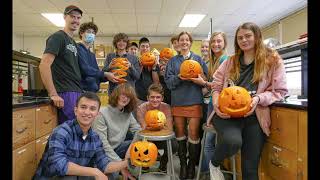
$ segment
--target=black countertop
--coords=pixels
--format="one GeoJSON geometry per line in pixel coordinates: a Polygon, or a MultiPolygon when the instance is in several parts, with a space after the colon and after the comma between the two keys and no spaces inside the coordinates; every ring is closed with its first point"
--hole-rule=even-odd
{"type": "Polygon", "coordinates": [[[48,97],[36,97],[28,96],[25,96],[21,97],[13,97],[12,102],[13,109],[17,108],[30,107],[39,105],[44,104],[49,104],[51,103],[51,99],[48,97]]]}
{"type": "Polygon", "coordinates": [[[291,99],[289,99],[282,101],[278,101],[272,104],[272,106],[281,107],[297,109],[303,110],[307,110],[308,106],[308,100],[291,99]]]}

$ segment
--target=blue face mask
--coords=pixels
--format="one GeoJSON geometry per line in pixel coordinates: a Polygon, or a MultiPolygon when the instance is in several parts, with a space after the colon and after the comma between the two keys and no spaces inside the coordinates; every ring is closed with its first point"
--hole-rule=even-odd
{"type": "Polygon", "coordinates": [[[91,33],[86,33],[85,38],[84,42],[85,41],[87,43],[93,43],[95,39],[95,34],[91,33]]]}

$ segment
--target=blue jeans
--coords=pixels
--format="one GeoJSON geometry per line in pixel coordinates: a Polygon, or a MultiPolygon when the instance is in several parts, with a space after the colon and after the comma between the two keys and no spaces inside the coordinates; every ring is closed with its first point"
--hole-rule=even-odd
{"type": "Polygon", "coordinates": [[[209,163],[213,156],[215,148],[215,141],[216,135],[215,133],[207,132],[205,140],[204,149],[203,157],[201,167],[201,172],[208,172],[209,170],[209,163]]]}
{"type": "MultiPolygon", "coordinates": [[[[204,145],[204,150],[202,162],[201,167],[201,172],[208,172],[209,170],[209,163],[213,156],[215,148],[215,142],[216,134],[209,132],[207,132],[204,145]]],[[[212,101],[210,101],[208,105],[207,115],[207,119],[209,117],[213,109],[212,101]]]]}
{"type": "MultiPolygon", "coordinates": [[[[122,142],[119,146],[114,149],[114,150],[119,157],[123,159],[124,159],[126,153],[132,141],[133,140],[124,140],[126,141],[122,142]]],[[[108,177],[110,180],[114,180],[118,179],[119,175],[119,172],[113,172],[115,173],[110,173],[112,174],[108,175],[108,177]]]]}

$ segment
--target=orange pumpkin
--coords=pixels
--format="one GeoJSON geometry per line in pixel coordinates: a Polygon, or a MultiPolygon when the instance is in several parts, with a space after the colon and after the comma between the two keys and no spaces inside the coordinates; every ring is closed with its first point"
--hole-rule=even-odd
{"type": "Polygon", "coordinates": [[[238,118],[243,117],[246,113],[250,111],[251,109],[250,105],[252,101],[252,99],[249,93],[245,88],[238,86],[230,86],[232,87],[224,88],[220,94],[218,99],[219,107],[220,111],[224,113],[229,115],[234,118],[238,118]]]}
{"type": "Polygon", "coordinates": [[[138,141],[134,143],[133,143],[130,150],[130,156],[131,164],[136,165],[134,166],[149,167],[155,164],[157,159],[158,151],[158,150],[157,146],[153,143],[146,141],[138,141]]]}
{"type": "Polygon", "coordinates": [[[146,126],[148,130],[162,130],[165,125],[166,121],[166,117],[164,113],[158,110],[150,110],[146,112],[145,116],[144,120],[145,119],[146,126]]]}
{"type": "Polygon", "coordinates": [[[155,64],[156,58],[156,57],[153,53],[149,52],[145,52],[147,53],[142,54],[141,58],[140,56],[140,61],[142,65],[142,66],[147,67],[151,67],[155,64]]]}
{"type": "Polygon", "coordinates": [[[199,76],[197,75],[202,73],[202,68],[200,64],[197,61],[193,60],[186,60],[181,64],[180,69],[180,76],[184,78],[195,78],[199,76]]]}
{"type": "Polygon", "coordinates": [[[116,69],[125,71],[126,70],[129,68],[128,65],[128,59],[126,58],[114,58],[110,64],[109,66],[110,70],[116,69]]]}
{"type": "Polygon", "coordinates": [[[170,48],[165,48],[161,50],[160,55],[160,59],[161,59],[165,58],[169,60],[170,59],[174,56],[174,51],[170,48]]]}

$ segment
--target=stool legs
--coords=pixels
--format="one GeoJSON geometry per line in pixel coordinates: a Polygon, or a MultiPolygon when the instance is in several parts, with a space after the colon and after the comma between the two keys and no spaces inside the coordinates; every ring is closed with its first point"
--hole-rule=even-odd
{"type": "Polygon", "coordinates": [[[168,158],[170,166],[169,171],[171,175],[171,180],[175,180],[174,166],[173,161],[173,156],[172,149],[171,140],[167,140],[166,143],[167,141],[168,156],[168,158]]]}
{"type": "Polygon", "coordinates": [[[204,150],[204,146],[207,133],[207,131],[204,131],[204,132],[201,145],[200,157],[199,162],[198,169],[197,173],[196,180],[199,180],[201,171],[201,167],[203,158],[204,150]]]}

